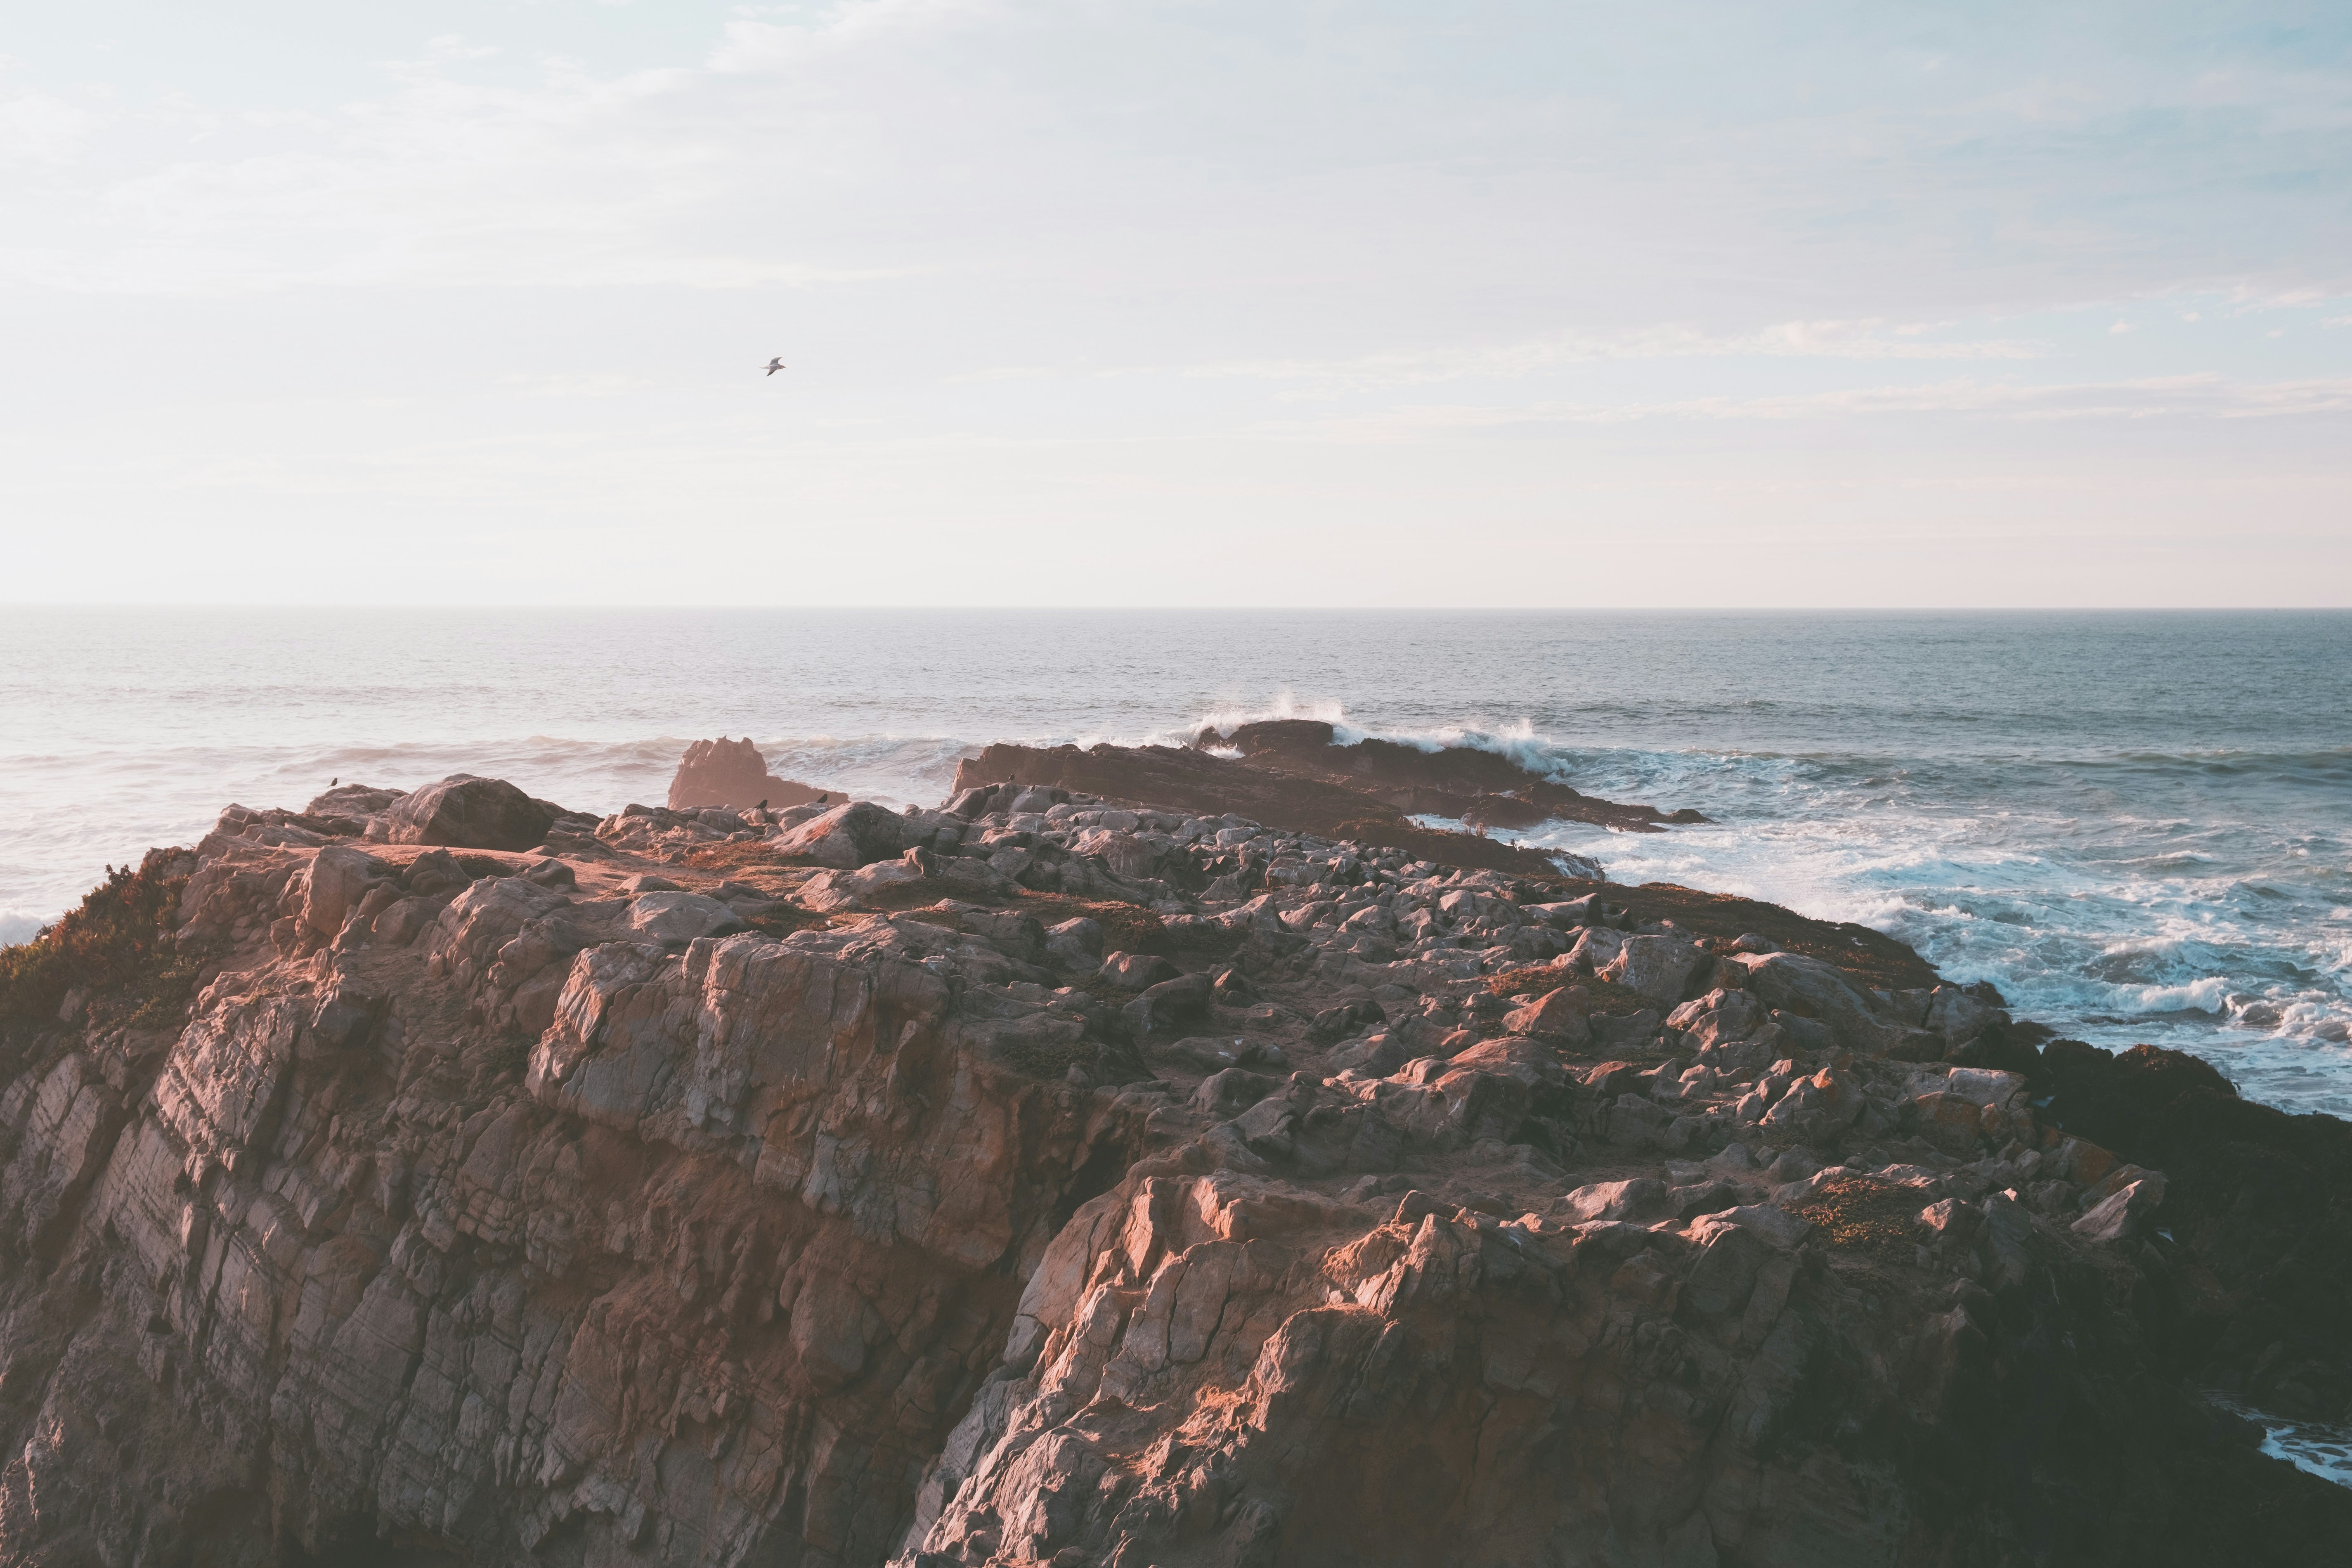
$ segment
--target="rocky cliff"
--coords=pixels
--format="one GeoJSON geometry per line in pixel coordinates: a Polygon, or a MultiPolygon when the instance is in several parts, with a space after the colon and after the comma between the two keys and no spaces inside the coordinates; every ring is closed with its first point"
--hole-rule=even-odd
{"type": "Polygon", "coordinates": [[[1160,1564],[1603,1563],[1649,1565],[2342,1562],[2352,1495],[2276,1462],[2208,1390],[2315,1419],[2346,1415],[2342,1128],[2260,1112],[2173,1058],[2050,1044],[1984,988],[1947,986],[1899,944],[1739,900],[1576,879],[1551,863],[1482,868],[1480,838],[1355,837],[1269,825],[1206,796],[1121,805],[1165,759],[1109,754],[1122,794],[976,775],[939,812],[845,805],[576,815],[488,779],[324,796],[299,812],[231,809],[194,849],[153,851],[0,972],[0,1563],[1160,1564]]]}

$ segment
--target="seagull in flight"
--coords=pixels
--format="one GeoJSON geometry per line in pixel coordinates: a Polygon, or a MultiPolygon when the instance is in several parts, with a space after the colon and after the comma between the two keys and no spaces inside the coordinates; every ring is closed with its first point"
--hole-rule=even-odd
{"type": "Polygon", "coordinates": [[[780,356],[772,357],[765,368],[767,374],[772,375],[781,369],[787,368],[784,364],[780,356]]]}

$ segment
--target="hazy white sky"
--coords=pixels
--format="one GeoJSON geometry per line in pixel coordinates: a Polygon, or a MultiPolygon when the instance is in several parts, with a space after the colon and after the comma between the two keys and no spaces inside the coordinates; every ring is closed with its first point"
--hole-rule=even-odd
{"type": "Polygon", "coordinates": [[[874,0],[820,5],[81,0],[18,13],[0,35],[0,600],[1036,604],[2020,605],[2352,603],[2352,6],[2326,4],[1594,4],[874,0]]]}

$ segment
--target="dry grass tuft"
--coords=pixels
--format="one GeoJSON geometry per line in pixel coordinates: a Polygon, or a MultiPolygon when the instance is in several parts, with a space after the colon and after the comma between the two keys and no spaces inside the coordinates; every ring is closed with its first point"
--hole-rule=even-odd
{"type": "Polygon", "coordinates": [[[1865,1178],[1840,1178],[1822,1184],[1807,1205],[1790,1211],[1814,1225],[1832,1247],[1895,1259],[1908,1259],[1916,1240],[1917,1215],[1924,1204],[1918,1190],[1865,1178]]]}
{"type": "Polygon", "coordinates": [[[748,840],[710,844],[685,852],[684,864],[697,868],[730,873],[760,869],[779,869],[806,868],[816,864],[806,857],[784,855],[764,841],[748,840]]]}

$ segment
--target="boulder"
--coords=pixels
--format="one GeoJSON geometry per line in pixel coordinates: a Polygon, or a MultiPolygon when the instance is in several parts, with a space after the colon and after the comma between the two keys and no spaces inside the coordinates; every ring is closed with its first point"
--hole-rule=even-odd
{"type": "Polygon", "coordinates": [[[625,916],[626,927],[644,940],[673,947],[702,938],[744,930],[744,923],[730,906],[709,896],[681,891],[659,891],[642,894],[629,903],[625,916]]]}
{"type": "Polygon", "coordinates": [[[1353,1068],[1371,1077],[1384,1077],[1393,1073],[1412,1058],[1410,1048],[1386,1030],[1373,1034],[1361,1040],[1345,1044],[1335,1049],[1328,1059],[1329,1069],[1335,1074],[1353,1068]]]}
{"type": "Polygon", "coordinates": [[[1691,1233],[1695,1239],[1701,1239],[1729,1228],[1742,1228],[1780,1251],[1795,1250],[1812,1228],[1810,1223],[1782,1207],[1766,1204],[1730,1206],[1706,1215],[1694,1223],[1691,1233]]]}
{"type": "Polygon", "coordinates": [[[1192,1105],[1218,1120],[1228,1120],[1261,1101],[1278,1087],[1279,1080],[1236,1066],[1214,1072],[1203,1080],[1192,1095],[1192,1105]]]}
{"type": "Polygon", "coordinates": [[[2006,1071],[1955,1067],[1944,1079],[1945,1092],[1983,1108],[2007,1107],[2018,1101],[2026,1089],[2026,1080],[2021,1075],[2006,1071]]]}
{"type": "Polygon", "coordinates": [[[1616,1182],[1593,1184],[1574,1190],[1559,1199],[1555,1208],[1565,1223],[1572,1225],[1600,1221],[1649,1220],[1663,1217],[1671,1206],[1668,1185],[1654,1178],[1636,1178],[1616,1182]]]}
{"type": "Polygon", "coordinates": [[[1206,975],[1186,974],[1150,986],[1121,1011],[1132,1033],[1139,1037],[1160,1028],[1199,1020],[1208,1016],[1212,995],[1211,984],[1206,975]]]}
{"type": "Polygon", "coordinates": [[[2167,1183],[2161,1173],[2149,1173],[2120,1187],[2073,1222],[2074,1233],[2095,1242],[2116,1242],[2135,1239],[2146,1233],[2164,1198],[2167,1183]]]}
{"type": "Polygon", "coordinates": [[[859,909],[882,890],[926,880],[924,868],[910,858],[881,860],[854,868],[823,872],[803,884],[796,896],[800,903],[814,912],[829,912],[859,909]]]}
{"type": "Polygon", "coordinates": [[[849,802],[827,810],[787,832],[773,844],[780,853],[806,858],[824,866],[847,869],[898,857],[906,851],[904,818],[869,802],[849,802]]]}
{"type": "Polygon", "coordinates": [[[1047,957],[1059,967],[1070,971],[1090,970],[1098,966],[1102,959],[1104,934],[1101,924],[1089,917],[1076,917],[1045,929],[1045,942],[1047,957]]]}
{"type": "Polygon", "coordinates": [[[1175,979],[1181,972],[1168,959],[1155,955],[1117,952],[1108,955],[1101,964],[1098,972],[1100,979],[1123,989],[1143,991],[1162,982],[1175,979]]]}
{"type": "MultiPolygon", "coordinates": [[[[1853,985],[1841,971],[1823,961],[1797,953],[1777,952],[1764,955],[1738,954],[1732,961],[1747,967],[1749,988],[1772,1006],[1820,1022],[1839,1045],[1856,1050],[1876,1050],[1887,1031],[1873,1000],[1853,985]]],[[[1803,1032],[1781,1019],[1783,1026],[1801,1037],[1803,1032]]]]}
{"type": "Polygon", "coordinates": [[[1708,955],[1694,944],[1668,935],[1626,937],[1616,956],[1596,971],[1600,978],[1629,988],[1662,1008],[1670,1008],[1681,1002],[1690,979],[1708,955]]]}
{"type": "Polygon", "coordinates": [[[363,824],[385,811],[407,792],[355,784],[337,786],[315,797],[306,805],[301,815],[308,817],[346,820],[363,824]]]}
{"type": "Polygon", "coordinates": [[[390,875],[390,868],[366,852],[337,844],[319,848],[304,877],[301,923],[317,940],[331,941],[337,935],[349,915],[375,883],[390,875]]]}
{"type": "Polygon", "coordinates": [[[1334,1043],[1358,1031],[1386,1021],[1385,1012],[1378,1004],[1368,999],[1324,1009],[1315,1015],[1309,1028],[1309,1040],[1318,1045],[1334,1043]]]}
{"type": "Polygon", "coordinates": [[[1596,972],[1615,961],[1626,939],[1622,932],[1604,926],[1587,926],[1580,931],[1573,944],[1557,963],[1558,967],[1596,972]]]}
{"type": "Polygon", "coordinates": [[[1446,1070],[1484,1072],[1508,1078],[1528,1088],[1566,1084],[1569,1075],[1548,1047],[1524,1037],[1503,1037],[1469,1045],[1452,1057],[1446,1070]]]}
{"type": "Polygon", "coordinates": [[[388,842],[518,852],[534,847],[543,840],[558,812],[505,781],[457,773],[406,795],[392,805],[383,816],[388,842]]]}
{"type": "Polygon", "coordinates": [[[1591,1032],[1584,1011],[1570,990],[1563,988],[1551,991],[1536,1001],[1514,1010],[1505,1017],[1505,1026],[1515,1035],[1554,1038],[1576,1047],[1588,1043],[1591,1032]]]}
{"type": "Polygon", "coordinates": [[[1750,992],[1717,989],[1675,1008],[1664,1020],[1667,1027],[1685,1034],[1688,1043],[1703,1049],[1724,1043],[1744,1040],[1769,1025],[1769,1008],[1750,992]]]}

